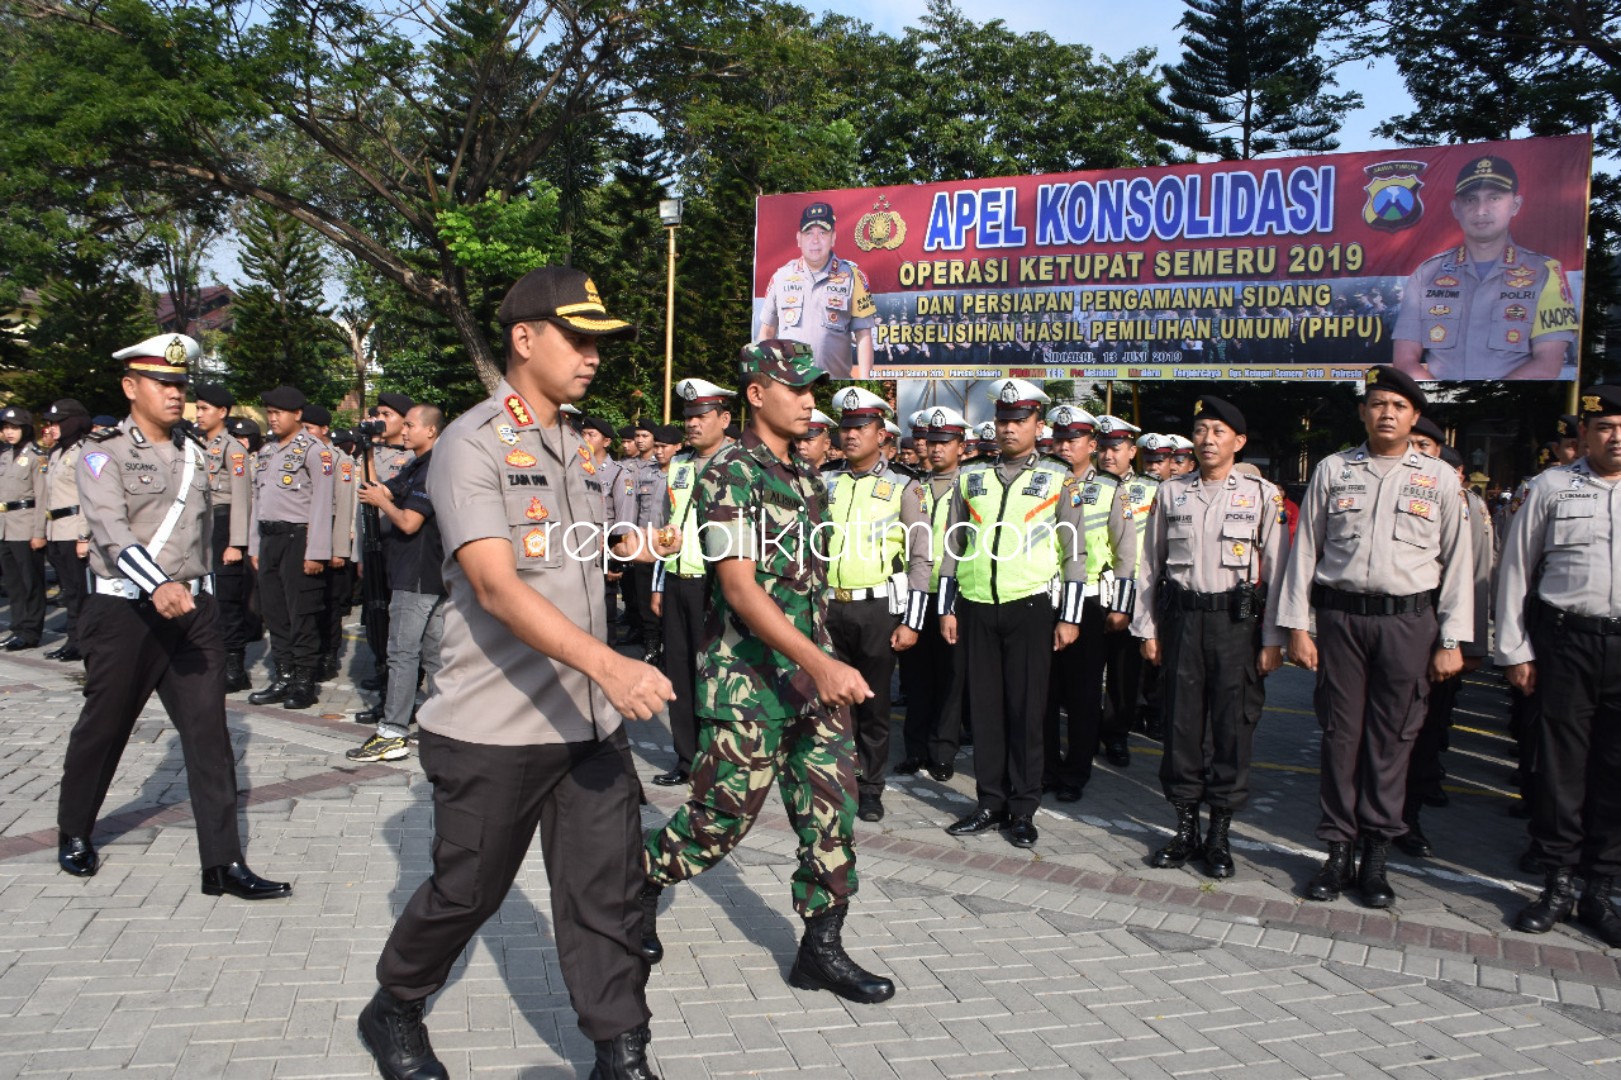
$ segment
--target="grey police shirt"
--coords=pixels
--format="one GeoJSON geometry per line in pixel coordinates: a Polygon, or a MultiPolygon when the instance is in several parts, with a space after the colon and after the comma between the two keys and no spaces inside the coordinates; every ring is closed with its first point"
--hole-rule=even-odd
{"type": "Polygon", "coordinates": [[[0,503],[15,503],[33,500],[34,506],[0,512],[0,541],[27,541],[43,536],[45,505],[45,453],[32,443],[20,443],[14,447],[0,447],[0,503]]]}
{"type": "Polygon", "coordinates": [[[178,444],[171,438],[151,439],[128,417],[106,436],[89,435],[80,458],[77,475],[82,510],[90,533],[89,566],[92,573],[104,578],[128,578],[151,593],[151,564],[129,549],[139,547],[169,579],[183,582],[200,578],[211,571],[212,503],[203,451],[192,443],[178,444]],[[184,503],[171,532],[157,552],[151,551],[154,541],[181,492],[188,456],[193,457],[193,468],[184,503]]]}
{"type": "Polygon", "coordinates": [[[246,445],[222,430],[218,434],[204,439],[212,501],[215,507],[230,506],[228,547],[248,548],[252,511],[251,454],[246,445]]]}
{"type": "Polygon", "coordinates": [[[45,505],[47,513],[42,516],[44,531],[39,535],[49,541],[76,541],[87,535],[82,509],[64,516],[51,517],[51,512],[68,509],[80,505],[77,483],[77,466],[85,444],[82,439],[64,450],[55,448],[46,458],[45,482],[45,505]]]}
{"type": "Polygon", "coordinates": [[[250,532],[249,554],[259,555],[261,540],[258,525],[265,522],[301,523],[307,525],[304,560],[327,562],[333,555],[334,476],[336,469],[336,451],[303,432],[298,432],[284,443],[268,442],[254,458],[253,528],[250,532]]]}

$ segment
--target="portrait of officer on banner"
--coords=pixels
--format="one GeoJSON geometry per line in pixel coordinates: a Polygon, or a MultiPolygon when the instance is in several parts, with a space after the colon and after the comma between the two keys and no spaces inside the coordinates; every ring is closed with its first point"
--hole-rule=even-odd
{"type": "Polygon", "coordinates": [[[1559,379],[1578,335],[1578,307],[1564,270],[1556,259],[1526,249],[1514,242],[1509,230],[1524,201],[1514,164],[1502,157],[1490,155],[1472,159],[1459,172],[1450,209],[1463,234],[1460,245],[1427,259],[1407,280],[1393,335],[1393,365],[1405,374],[1421,380],[1559,379]]]}
{"type": "Polygon", "coordinates": [[[795,241],[800,254],[773,273],[761,309],[757,340],[779,338],[802,342],[810,346],[817,364],[835,379],[868,378],[873,362],[873,329],[877,310],[866,277],[856,264],[835,254],[836,220],[830,204],[815,201],[803,208],[795,241]]]}

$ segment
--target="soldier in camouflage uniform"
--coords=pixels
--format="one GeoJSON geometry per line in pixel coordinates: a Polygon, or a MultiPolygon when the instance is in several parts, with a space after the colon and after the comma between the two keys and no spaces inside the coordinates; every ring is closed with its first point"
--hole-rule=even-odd
{"type": "Polygon", "coordinates": [[[825,989],[856,1002],[876,1003],[893,997],[894,983],[861,969],[844,951],[840,935],[849,899],[857,890],[853,834],[855,791],[853,726],[847,706],[874,696],[858,671],[834,659],[826,627],[826,565],[812,549],[815,528],[826,520],[827,490],[816,469],[792,451],[792,440],[804,435],[812,414],[811,386],[825,377],[805,344],[772,338],[743,348],[739,371],[752,421],[740,440],[719,450],[702,476],[695,496],[710,590],[697,677],[700,733],[689,801],[645,846],[643,953],[652,963],[663,957],[655,926],[661,889],[713,867],[743,839],[763,807],[774,781],[780,781],[786,810],[799,840],[799,866],[793,877],[794,906],[807,925],[789,980],[800,989],[825,989]]]}

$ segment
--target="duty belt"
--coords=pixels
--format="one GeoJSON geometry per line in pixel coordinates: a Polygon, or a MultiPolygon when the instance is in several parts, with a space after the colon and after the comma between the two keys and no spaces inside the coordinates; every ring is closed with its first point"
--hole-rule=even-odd
{"type": "Polygon", "coordinates": [[[55,509],[48,510],[46,516],[48,520],[53,521],[75,515],[80,512],[80,504],[75,504],[71,506],[55,509]]]}
{"type": "MultiPolygon", "coordinates": [[[[111,578],[93,574],[90,577],[91,591],[96,594],[114,596],[130,600],[141,600],[147,598],[147,594],[131,580],[121,577],[111,578]]],[[[214,590],[214,576],[211,574],[187,581],[172,582],[186,587],[195,598],[200,592],[212,594],[214,590]]]]}
{"type": "Polygon", "coordinates": [[[827,599],[840,602],[848,602],[878,599],[888,599],[890,595],[888,583],[876,587],[852,589],[838,588],[827,588],[824,593],[827,599]]]}
{"type": "Polygon", "coordinates": [[[1237,589],[1214,593],[1204,593],[1186,589],[1172,585],[1167,590],[1167,599],[1170,606],[1181,610],[1213,612],[1230,610],[1238,601],[1240,593],[1237,589]]]}
{"type": "Polygon", "coordinates": [[[1423,592],[1400,596],[1380,594],[1366,594],[1350,592],[1319,584],[1313,584],[1311,591],[1311,603],[1318,608],[1362,615],[1396,615],[1421,612],[1431,608],[1431,593],[1423,592]]]}
{"type": "Polygon", "coordinates": [[[0,512],[7,512],[25,509],[33,509],[36,505],[36,500],[32,498],[28,498],[20,500],[0,503],[0,512]]]}
{"type": "Polygon", "coordinates": [[[261,536],[274,535],[290,535],[309,528],[307,523],[299,522],[273,521],[260,521],[258,527],[261,536]]]}
{"type": "Polygon", "coordinates": [[[1543,611],[1542,619],[1555,628],[1605,636],[1621,636],[1621,618],[1585,615],[1564,611],[1545,603],[1541,604],[1543,611]]]}

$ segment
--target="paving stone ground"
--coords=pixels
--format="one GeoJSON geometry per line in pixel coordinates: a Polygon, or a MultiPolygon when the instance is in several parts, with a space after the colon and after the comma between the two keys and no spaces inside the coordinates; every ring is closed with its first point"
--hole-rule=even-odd
{"type": "MultiPolygon", "coordinates": [[[[1448,757],[1451,806],[1426,812],[1425,825],[1443,857],[1421,863],[1398,857],[1392,879],[1400,898],[1392,912],[1299,902],[1294,893],[1316,867],[1316,733],[1307,674],[1289,669],[1274,678],[1258,740],[1253,804],[1237,821],[1239,876],[1217,884],[1195,870],[1152,871],[1145,862],[1170,818],[1157,786],[1155,744],[1138,737],[1129,769],[1100,766],[1081,803],[1043,809],[1037,848],[1021,853],[993,834],[957,841],[941,830],[972,804],[969,753],[948,786],[912,777],[891,782],[882,824],[858,823],[862,885],[846,934],[856,958],[893,974],[901,990],[887,1005],[859,1006],[785,985],[799,930],[788,899],[794,840],[774,807],[731,861],[667,895],[660,927],[668,953],[650,982],[656,1069],[668,1079],[800,1073],[822,1077],[1398,1077],[1621,1076],[1621,968],[1616,955],[1574,926],[1535,939],[1508,930],[1508,918],[1537,888],[1514,869],[1525,831],[1512,816],[1500,679],[1471,676],[1448,757]]],[[[61,875],[54,863],[54,798],[62,754],[81,699],[73,668],[26,653],[0,657],[0,1076],[339,1077],[376,1075],[354,1032],[354,1016],[374,988],[374,962],[397,911],[428,871],[429,792],[415,761],[355,767],[340,756],[365,734],[346,714],[366,704],[351,678],[369,673],[365,646],[351,643],[352,671],[324,688],[322,705],[300,713],[230,701],[250,862],[259,872],[296,882],[292,901],[255,904],[201,896],[178,741],[154,702],[137,727],[97,835],[105,867],[88,882],[61,875]]],[[[559,976],[542,859],[537,846],[501,912],[479,936],[428,1014],[435,1044],[455,1077],[584,1077],[591,1059],[559,976]]],[[[632,728],[643,778],[669,766],[667,731],[657,722],[632,728]]],[[[661,824],[680,796],[650,785],[645,825],[661,824]]]]}

